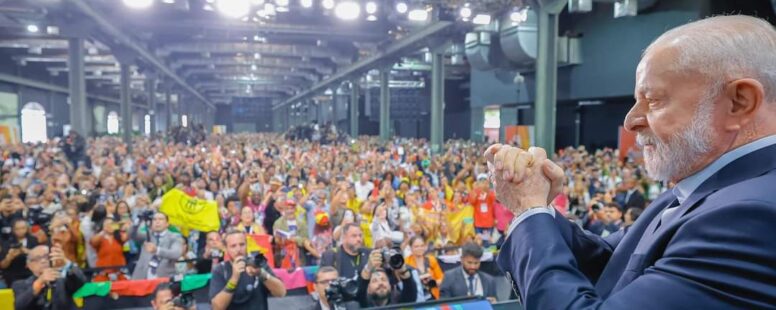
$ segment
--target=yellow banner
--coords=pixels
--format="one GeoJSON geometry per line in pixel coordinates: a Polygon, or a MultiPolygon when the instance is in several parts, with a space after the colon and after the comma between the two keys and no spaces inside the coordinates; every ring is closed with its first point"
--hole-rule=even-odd
{"type": "Polygon", "coordinates": [[[202,200],[190,197],[183,192],[177,189],[173,189],[166,193],[163,197],[160,211],[168,216],[170,224],[179,227],[182,231],[191,229],[203,232],[217,231],[220,227],[220,219],[218,213],[218,208],[215,201],[202,200]]]}

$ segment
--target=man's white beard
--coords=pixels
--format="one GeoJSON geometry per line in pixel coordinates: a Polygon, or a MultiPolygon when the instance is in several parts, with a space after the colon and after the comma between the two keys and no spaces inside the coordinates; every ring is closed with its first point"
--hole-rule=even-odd
{"type": "Polygon", "coordinates": [[[711,144],[713,137],[713,130],[711,125],[713,106],[713,100],[703,100],[699,105],[697,112],[690,124],[685,129],[674,134],[665,142],[660,140],[653,133],[638,133],[637,138],[638,145],[653,144],[652,152],[645,148],[643,152],[647,174],[653,179],[660,181],[671,181],[679,177],[687,177],[693,167],[694,161],[711,150],[711,144]]]}

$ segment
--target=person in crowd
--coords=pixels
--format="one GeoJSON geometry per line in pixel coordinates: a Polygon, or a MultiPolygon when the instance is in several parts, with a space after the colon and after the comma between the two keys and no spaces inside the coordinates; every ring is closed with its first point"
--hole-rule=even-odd
{"type": "Polygon", "coordinates": [[[19,199],[8,193],[6,193],[0,200],[0,241],[7,241],[12,239],[14,235],[13,232],[13,222],[17,219],[23,218],[22,210],[15,210],[14,205],[14,200],[19,199]]]}
{"type": "Polygon", "coordinates": [[[423,286],[424,295],[425,299],[436,299],[440,298],[439,285],[443,282],[444,274],[435,256],[431,254],[427,254],[429,248],[422,236],[416,236],[409,239],[409,243],[411,247],[411,255],[406,257],[405,262],[407,265],[413,268],[418,272],[420,280],[423,286]]]}
{"type": "Polygon", "coordinates": [[[468,296],[478,296],[485,297],[494,304],[496,301],[496,283],[493,277],[484,272],[480,271],[481,261],[483,254],[483,250],[479,245],[470,242],[463,245],[461,249],[461,266],[444,272],[444,279],[440,286],[440,297],[444,298],[468,296]]]}
{"type": "Polygon", "coordinates": [[[760,51],[776,49],[776,30],[768,21],[751,16],[725,15],[706,18],[679,26],[664,33],[646,48],[636,70],[635,102],[624,121],[625,129],[635,133],[641,146],[647,174],[653,179],[676,184],[673,189],[658,196],[630,228],[602,238],[585,233],[547,208],[548,198],[558,192],[565,173],[563,169],[548,158],[544,149],[533,147],[526,151],[497,144],[485,151],[496,185],[497,194],[517,216],[497,260],[500,267],[509,275],[528,309],[578,308],[681,309],[756,308],[771,304],[776,297],[774,282],[776,273],[769,258],[776,238],[775,213],[776,196],[769,189],[776,180],[776,123],[776,78],[773,74],[776,55],[760,51]]]}
{"type": "Polygon", "coordinates": [[[159,277],[168,277],[175,274],[175,263],[183,254],[183,240],[179,234],[169,231],[169,219],[164,213],[158,212],[153,215],[152,223],[149,231],[147,227],[143,226],[134,234],[137,242],[143,244],[141,253],[136,266],[132,274],[132,279],[151,279],[159,277]],[[146,233],[142,233],[141,230],[146,230],[146,233]]]}
{"type": "MultiPolygon", "coordinates": [[[[330,266],[326,266],[319,268],[315,275],[314,286],[315,290],[312,296],[312,303],[306,310],[331,310],[335,309],[334,301],[329,301],[327,294],[327,289],[329,289],[331,283],[339,278],[339,274],[335,268],[330,266]]],[[[360,309],[358,302],[350,300],[352,301],[344,301],[336,305],[336,309],[360,309]]]]}
{"type": "Polygon", "coordinates": [[[255,217],[253,209],[245,205],[240,211],[240,222],[235,228],[248,234],[266,234],[264,228],[256,222],[256,217],[255,217]]]}
{"type": "Polygon", "coordinates": [[[372,216],[372,222],[370,226],[372,239],[375,240],[379,240],[387,238],[390,238],[393,231],[388,219],[388,206],[384,203],[380,203],[374,210],[372,216]]]}
{"type": "Polygon", "coordinates": [[[618,231],[623,228],[622,210],[619,204],[613,202],[607,204],[604,208],[605,217],[606,217],[604,230],[606,235],[612,234],[618,231]]]}
{"type": "Polygon", "coordinates": [[[7,287],[11,287],[14,282],[28,278],[32,273],[25,265],[31,249],[35,248],[38,244],[38,240],[29,233],[29,225],[26,220],[19,218],[12,223],[12,238],[2,244],[2,248],[0,265],[7,287]]]}
{"type": "Polygon", "coordinates": [[[296,203],[294,200],[287,200],[284,208],[282,212],[283,216],[276,221],[273,227],[275,242],[280,248],[281,268],[289,269],[293,269],[304,265],[303,257],[304,259],[303,251],[307,251],[312,256],[319,259],[321,256],[313,246],[308,236],[307,224],[305,220],[297,216],[296,203]]]}
{"type": "Polygon", "coordinates": [[[374,189],[374,184],[371,180],[370,176],[366,173],[362,173],[358,181],[354,183],[356,193],[356,197],[361,201],[366,201],[368,197],[374,189]]]}
{"type": "Polygon", "coordinates": [[[216,265],[225,259],[226,248],[220,234],[214,231],[206,233],[206,242],[205,247],[201,247],[199,255],[196,256],[200,258],[197,262],[196,267],[197,273],[210,273],[212,266],[216,265]]]}
{"type": "Polygon", "coordinates": [[[353,210],[347,209],[343,211],[343,215],[341,223],[335,227],[332,233],[333,241],[336,247],[337,246],[341,245],[343,233],[343,229],[347,224],[356,223],[357,221],[356,213],[353,210]]]}
{"type": "Polygon", "coordinates": [[[60,147],[69,160],[72,167],[77,168],[81,166],[86,166],[86,159],[85,154],[87,146],[84,138],[76,131],[71,129],[65,139],[61,140],[60,147]]]}
{"type": "Polygon", "coordinates": [[[633,207],[644,208],[645,204],[645,198],[643,193],[638,187],[638,182],[635,177],[631,176],[623,180],[622,192],[619,193],[615,198],[615,199],[626,211],[633,207]]]}
{"type": "Polygon", "coordinates": [[[626,212],[624,216],[624,226],[627,227],[633,225],[636,220],[640,217],[643,212],[643,209],[635,207],[629,209],[626,212]]]}
{"type": "Polygon", "coordinates": [[[212,308],[216,310],[257,309],[269,309],[267,299],[270,295],[276,297],[282,297],[286,295],[286,289],[281,281],[276,278],[268,266],[258,266],[252,263],[255,261],[248,256],[246,236],[242,231],[229,230],[224,237],[226,243],[227,253],[231,260],[220,263],[213,267],[209,290],[209,294],[212,308]]]}
{"type": "Polygon", "coordinates": [[[41,244],[31,249],[26,259],[26,264],[32,275],[22,280],[15,282],[12,287],[14,295],[14,308],[19,309],[41,310],[48,309],[72,309],[77,308],[72,297],[88,280],[79,267],[68,259],[61,248],[57,245],[50,248],[41,244]]]}
{"type": "Polygon", "coordinates": [[[95,267],[103,268],[98,275],[94,277],[95,281],[113,281],[126,279],[126,275],[119,269],[127,264],[126,260],[123,253],[123,244],[129,239],[126,226],[121,227],[110,217],[106,217],[95,225],[99,228],[99,232],[92,236],[89,242],[95,250],[97,255],[95,267]]]}
{"type": "Polygon", "coordinates": [[[417,300],[418,293],[417,292],[418,288],[416,282],[413,278],[412,273],[405,264],[401,268],[394,270],[383,269],[386,264],[381,250],[374,250],[369,255],[369,261],[365,268],[360,272],[358,279],[359,286],[357,298],[362,308],[371,307],[380,307],[395,304],[413,302],[417,300]],[[390,277],[393,277],[396,284],[391,283],[390,277]]]}
{"type": "Polygon", "coordinates": [[[351,223],[346,225],[342,228],[343,233],[341,246],[334,248],[323,253],[320,263],[320,267],[329,266],[334,267],[338,272],[340,276],[347,278],[355,278],[361,269],[362,270],[368,261],[369,250],[363,248],[363,233],[359,224],[351,223]]]}
{"type": "Polygon", "coordinates": [[[152,295],[151,306],[152,310],[196,310],[196,304],[191,305],[188,309],[180,306],[176,306],[174,302],[174,294],[172,284],[163,282],[158,284],[154,291],[152,295]]]}
{"type": "Polygon", "coordinates": [[[470,201],[469,202],[474,208],[474,223],[475,231],[482,239],[486,246],[491,243],[496,241],[491,239],[496,222],[495,221],[495,204],[496,202],[495,193],[489,189],[487,181],[487,175],[483,174],[478,176],[472,192],[469,197],[470,201]]]}

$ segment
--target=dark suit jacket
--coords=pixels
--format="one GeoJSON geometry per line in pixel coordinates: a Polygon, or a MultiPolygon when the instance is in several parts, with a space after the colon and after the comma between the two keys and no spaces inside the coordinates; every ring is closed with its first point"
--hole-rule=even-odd
{"type": "Polygon", "coordinates": [[[623,209],[623,213],[630,208],[636,207],[644,209],[646,203],[644,195],[640,191],[636,190],[628,198],[627,192],[619,193],[615,200],[619,202],[623,209]]]}
{"type": "MultiPolygon", "coordinates": [[[[87,280],[84,274],[77,266],[73,265],[65,278],[61,278],[56,281],[52,295],[52,309],[76,309],[72,296],[79,288],[85,284],[87,280]]],[[[15,309],[44,309],[46,292],[45,288],[38,296],[33,296],[33,283],[38,277],[32,276],[24,280],[15,282],[12,287],[15,298],[15,309]]]]}
{"type": "Polygon", "coordinates": [[[673,203],[676,199],[671,191],[664,193],[627,229],[604,238],[586,233],[560,216],[554,218],[548,214],[540,214],[529,217],[508,236],[498,258],[499,265],[511,277],[528,309],[750,309],[773,308],[776,303],[776,268],[772,268],[776,249],[776,194],[771,190],[776,182],[776,146],[770,146],[748,154],[732,162],[705,181],[684,203],[662,222],[660,215],[662,210],[673,203]]]}
{"type": "MultiPolygon", "coordinates": [[[[440,286],[440,299],[444,298],[459,297],[467,296],[468,294],[467,280],[464,276],[463,271],[463,267],[456,267],[445,272],[443,280],[440,286]]],[[[496,297],[497,295],[494,278],[486,273],[479,271],[478,274],[482,283],[484,297],[496,297]]]]}

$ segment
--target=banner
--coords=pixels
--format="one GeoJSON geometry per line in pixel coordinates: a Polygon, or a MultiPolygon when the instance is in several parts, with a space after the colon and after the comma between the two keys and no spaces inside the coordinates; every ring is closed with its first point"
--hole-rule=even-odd
{"type": "Polygon", "coordinates": [[[220,227],[220,221],[216,202],[198,199],[190,197],[178,189],[172,189],[163,196],[160,211],[168,216],[170,224],[179,227],[184,232],[190,229],[206,232],[217,231],[220,227]]]}
{"type": "Polygon", "coordinates": [[[271,236],[264,234],[247,234],[247,253],[260,252],[265,256],[270,267],[274,269],[274,256],[271,243],[271,236]]]}
{"type": "Polygon", "coordinates": [[[505,143],[514,146],[527,150],[531,146],[535,145],[534,136],[534,126],[514,125],[505,127],[505,143]]]}

